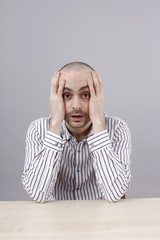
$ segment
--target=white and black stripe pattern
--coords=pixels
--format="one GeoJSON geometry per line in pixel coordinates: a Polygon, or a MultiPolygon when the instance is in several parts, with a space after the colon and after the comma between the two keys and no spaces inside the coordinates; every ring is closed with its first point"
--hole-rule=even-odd
{"type": "Polygon", "coordinates": [[[78,144],[76,140],[68,131],[64,120],[62,126],[61,136],[48,131],[50,117],[38,119],[31,123],[28,129],[26,137],[26,152],[24,168],[22,178],[22,182],[24,187],[33,200],[40,202],[55,200],[84,200],[105,199],[110,202],[118,201],[123,196],[130,186],[131,177],[130,166],[131,140],[129,128],[125,122],[116,117],[108,117],[105,113],[106,126],[106,130],[105,130],[93,135],[92,129],[86,138],[78,144]]]}

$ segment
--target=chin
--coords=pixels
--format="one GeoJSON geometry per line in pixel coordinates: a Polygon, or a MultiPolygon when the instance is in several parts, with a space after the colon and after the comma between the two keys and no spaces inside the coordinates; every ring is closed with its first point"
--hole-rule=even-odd
{"type": "Polygon", "coordinates": [[[76,129],[87,127],[85,126],[89,125],[90,121],[80,122],[73,122],[65,120],[66,122],[69,126],[69,127],[74,128],[78,128],[76,129]]]}
{"type": "Polygon", "coordinates": [[[83,128],[88,124],[86,123],[72,123],[68,122],[68,125],[72,128],[83,128]]]}

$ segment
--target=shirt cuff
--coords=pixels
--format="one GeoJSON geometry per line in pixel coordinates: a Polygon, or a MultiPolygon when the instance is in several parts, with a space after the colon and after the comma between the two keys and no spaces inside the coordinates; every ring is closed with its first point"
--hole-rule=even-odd
{"type": "Polygon", "coordinates": [[[64,144],[64,142],[62,138],[58,135],[50,131],[47,131],[44,139],[43,146],[58,152],[62,152],[64,144]]]}
{"type": "Polygon", "coordinates": [[[88,137],[87,139],[89,147],[92,153],[93,152],[99,150],[105,147],[111,147],[112,143],[111,145],[111,141],[108,133],[107,130],[103,130],[105,131],[102,131],[93,135],[88,137]]]}

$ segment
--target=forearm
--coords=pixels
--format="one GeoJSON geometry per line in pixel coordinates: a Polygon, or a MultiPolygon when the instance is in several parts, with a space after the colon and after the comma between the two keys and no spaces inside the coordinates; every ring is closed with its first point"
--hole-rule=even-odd
{"type": "Polygon", "coordinates": [[[39,144],[41,143],[35,139],[35,134],[29,138],[26,142],[26,157],[23,175],[22,176],[22,182],[26,190],[33,200],[37,201],[38,202],[43,202],[47,201],[49,197],[51,192],[54,188],[54,187],[59,169],[60,163],[60,158],[62,150],[62,140],[59,136],[48,131],[44,139],[43,144],[39,144]]]}
{"type": "Polygon", "coordinates": [[[49,127],[49,131],[56,134],[60,136],[61,130],[61,126],[62,122],[58,120],[53,119],[52,117],[50,120],[49,127]]]}
{"type": "Polygon", "coordinates": [[[97,119],[94,120],[92,124],[93,124],[93,130],[94,134],[96,134],[102,131],[106,130],[105,119],[103,115],[101,118],[97,119]]]}
{"type": "Polygon", "coordinates": [[[112,202],[120,200],[121,198],[126,192],[129,189],[131,180],[131,175],[130,168],[129,164],[125,166],[124,165],[119,163],[120,160],[115,156],[113,151],[110,150],[106,151],[103,149],[96,153],[95,152],[95,157],[94,161],[95,161],[94,165],[97,181],[98,182],[104,199],[109,200],[107,201],[112,202]]]}
{"type": "Polygon", "coordinates": [[[47,149],[44,149],[42,153],[37,156],[33,159],[32,158],[31,164],[29,168],[24,170],[22,177],[22,182],[24,187],[32,199],[38,202],[43,202],[47,201],[48,198],[50,193],[50,189],[55,187],[52,184],[52,176],[56,177],[58,170],[58,155],[56,158],[56,154],[47,149]],[[51,155],[53,156],[52,163],[50,163],[51,161],[51,155]]]}
{"type": "Polygon", "coordinates": [[[98,184],[101,190],[102,194],[104,198],[111,202],[114,201],[118,201],[128,189],[130,185],[131,178],[130,167],[130,158],[131,146],[129,132],[125,124],[120,129],[120,130],[116,132],[114,141],[113,140],[114,137],[110,138],[111,135],[108,134],[107,130],[101,132],[88,138],[88,142],[92,157],[96,176],[98,184]]]}

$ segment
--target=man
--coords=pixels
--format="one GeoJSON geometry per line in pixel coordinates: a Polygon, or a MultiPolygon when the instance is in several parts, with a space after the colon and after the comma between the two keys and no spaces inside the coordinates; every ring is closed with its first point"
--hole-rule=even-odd
{"type": "Polygon", "coordinates": [[[109,117],[104,112],[104,99],[102,83],[98,72],[85,63],[79,62],[72,62],[61,68],[60,71],[56,71],[52,79],[50,90],[50,95],[51,117],[38,119],[31,123],[28,129],[26,137],[26,154],[24,170],[22,177],[22,182],[26,190],[33,200],[39,202],[44,202],[54,200],[84,200],[105,199],[110,202],[119,201],[128,189],[131,181],[130,164],[131,142],[129,129],[126,123],[117,117],[109,117]]]}

